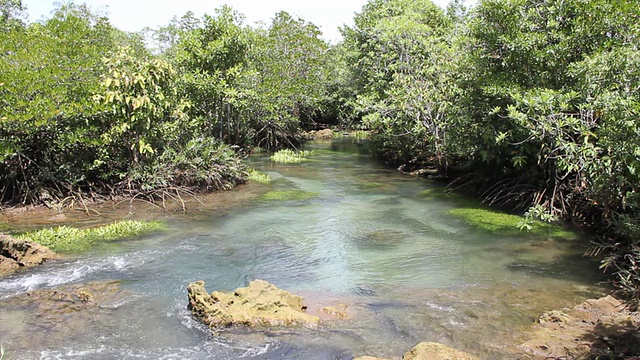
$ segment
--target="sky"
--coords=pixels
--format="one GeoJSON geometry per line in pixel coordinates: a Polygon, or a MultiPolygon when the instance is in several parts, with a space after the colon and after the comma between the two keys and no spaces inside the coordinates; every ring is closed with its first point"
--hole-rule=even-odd
{"type": "MultiPolygon", "coordinates": [[[[366,0],[225,0],[106,0],[75,0],[76,3],[86,3],[91,9],[107,11],[112,25],[122,30],[133,32],[140,30],[145,27],[156,28],[160,26],[167,25],[174,15],[180,17],[190,10],[199,17],[206,13],[213,14],[215,9],[225,4],[229,5],[246,16],[245,23],[251,25],[257,22],[269,24],[272,17],[278,12],[283,10],[312,23],[320,27],[326,40],[336,42],[341,38],[338,28],[345,25],[352,26],[354,14],[360,11],[366,0]]],[[[54,0],[22,0],[27,9],[30,21],[38,21],[49,17],[53,8],[54,0]]],[[[433,0],[436,4],[445,7],[449,0],[433,0]]]]}

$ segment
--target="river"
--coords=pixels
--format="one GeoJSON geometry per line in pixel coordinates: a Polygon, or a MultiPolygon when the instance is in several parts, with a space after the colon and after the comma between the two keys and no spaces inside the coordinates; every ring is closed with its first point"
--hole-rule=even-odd
{"type": "Polygon", "coordinates": [[[573,305],[602,291],[596,264],[581,256],[585,240],[552,240],[525,234],[508,236],[482,231],[447,213],[461,202],[446,197],[423,196],[425,190],[441,191],[441,184],[406,176],[381,165],[346,141],[311,143],[312,161],[294,165],[273,164],[265,156],[251,159],[251,165],[269,174],[274,180],[271,185],[249,184],[220,196],[217,203],[193,204],[187,213],[159,212],[148,207],[130,208],[125,217],[161,218],[170,226],[166,233],[96,246],[93,250],[0,279],[0,339],[10,359],[349,359],[363,355],[398,357],[421,341],[435,341],[487,359],[512,359],[532,322],[544,311],[573,305]],[[345,303],[349,316],[345,319],[328,319],[319,328],[267,329],[231,329],[214,334],[194,320],[187,309],[186,285],[197,280],[206,280],[207,290],[232,290],[254,279],[264,279],[288,291],[303,296],[311,308],[345,303]],[[45,288],[117,280],[118,294],[108,298],[89,314],[79,319],[67,314],[54,324],[43,320],[46,309],[34,316],[34,304],[11,302],[14,295],[45,288]],[[266,192],[297,189],[316,195],[304,200],[274,201],[261,198],[266,192]]]}

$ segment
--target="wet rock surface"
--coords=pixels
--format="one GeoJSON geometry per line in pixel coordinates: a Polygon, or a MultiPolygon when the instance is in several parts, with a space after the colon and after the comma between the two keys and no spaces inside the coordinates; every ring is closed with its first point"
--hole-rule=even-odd
{"type": "Polygon", "coordinates": [[[307,140],[322,140],[333,139],[334,135],[333,131],[330,129],[323,129],[321,130],[312,130],[308,132],[304,135],[307,140]]]}
{"type": "Polygon", "coordinates": [[[304,313],[307,307],[302,304],[303,298],[280,289],[274,285],[262,280],[254,280],[246,287],[237,289],[233,292],[227,293],[215,291],[210,294],[206,292],[204,280],[192,283],[188,286],[189,307],[193,316],[212,329],[227,327],[235,325],[252,326],[262,325],[269,326],[316,325],[320,322],[319,317],[304,313]]]}
{"type": "Polygon", "coordinates": [[[4,325],[5,331],[0,331],[0,337],[9,342],[29,344],[30,343],[46,346],[48,344],[57,344],[63,341],[83,336],[87,329],[106,320],[114,309],[113,305],[123,301],[131,295],[122,290],[118,281],[108,281],[71,285],[50,289],[44,289],[36,290],[4,299],[0,304],[0,320],[4,325]]]}
{"type": "Polygon", "coordinates": [[[8,274],[22,267],[32,267],[40,264],[47,260],[56,258],[56,254],[46,247],[31,241],[14,239],[13,237],[4,234],[0,234],[0,275],[8,274]]]}
{"type": "MultiPolygon", "coordinates": [[[[403,355],[402,359],[405,360],[476,360],[477,358],[471,355],[438,343],[428,342],[422,342],[403,355]]],[[[356,358],[353,360],[385,360],[387,359],[366,356],[356,358]]]]}
{"type": "Polygon", "coordinates": [[[602,298],[588,300],[573,308],[560,311],[549,311],[541,316],[529,337],[528,341],[520,347],[529,354],[541,359],[566,357],[575,358],[595,358],[599,356],[612,356],[616,358],[640,358],[635,356],[640,353],[640,314],[627,311],[622,303],[610,295],[602,298]]]}

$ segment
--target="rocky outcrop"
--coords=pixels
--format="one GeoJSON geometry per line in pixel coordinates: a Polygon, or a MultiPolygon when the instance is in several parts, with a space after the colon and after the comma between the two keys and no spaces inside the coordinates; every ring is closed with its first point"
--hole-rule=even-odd
{"type": "Polygon", "coordinates": [[[286,291],[279,289],[274,285],[262,280],[256,280],[249,283],[247,287],[237,289],[233,292],[227,293],[215,291],[210,294],[206,292],[204,280],[192,283],[188,286],[189,308],[196,318],[212,329],[236,325],[253,326],[259,325],[270,326],[317,325],[320,321],[319,317],[310,315],[305,313],[306,307],[302,304],[303,299],[286,291]]]}
{"type": "Polygon", "coordinates": [[[533,331],[529,336],[529,340],[520,347],[529,354],[542,358],[559,358],[563,357],[580,358],[603,356],[613,354],[622,358],[627,358],[640,352],[640,314],[626,311],[622,302],[610,296],[597,299],[591,299],[571,309],[549,311],[540,317],[533,331]]]}
{"type": "MultiPolygon", "coordinates": [[[[428,342],[422,342],[403,355],[402,359],[405,360],[476,360],[477,358],[471,355],[438,343],[428,342]]],[[[356,360],[386,360],[386,359],[367,356],[364,356],[353,359],[356,360]]]]}
{"type": "Polygon", "coordinates": [[[6,274],[22,267],[32,267],[40,264],[47,260],[56,258],[55,253],[46,247],[28,240],[21,240],[15,239],[10,236],[4,234],[0,234],[0,275],[6,274]]]}
{"type": "Polygon", "coordinates": [[[309,140],[322,140],[331,139],[335,136],[334,135],[333,131],[330,129],[324,129],[320,130],[312,130],[308,132],[305,134],[305,138],[309,140]]]}

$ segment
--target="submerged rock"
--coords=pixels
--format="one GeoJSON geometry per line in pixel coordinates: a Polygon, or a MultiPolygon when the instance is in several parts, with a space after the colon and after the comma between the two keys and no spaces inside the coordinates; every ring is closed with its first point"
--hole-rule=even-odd
{"type": "Polygon", "coordinates": [[[14,271],[22,267],[32,267],[40,264],[47,260],[56,258],[55,253],[46,247],[28,240],[17,240],[10,236],[4,234],[0,234],[0,275],[14,271]]]}
{"type": "Polygon", "coordinates": [[[403,360],[476,360],[474,356],[438,343],[428,342],[422,342],[408,352],[403,355],[403,360]]]}
{"type": "Polygon", "coordinates": [[[322,311],[323,312],[327,314],[336,318],[339,318],[344,319],[348,317],[347,310],[348,305],[342,304],[337,304],[339,305],[332,306],[328,306],[323,308],[322,311]]]}
{"type": "MultiPolygon", "coordinates": [[[[402,359],[405,360],[476,360],[477,358],[471,355],[438,343],[428,342],[422,342],[403,355],[402,359]]],[[[356,358],[353,360],[386,360],[388,359],[366,356],[356,358]]]]}
{"type": "Polygon", "coordinates": [[[262,280],[256,280],[249,283],[247,287],[237,289],[231,293],[226,293],[215,291],[210,294],[206,292],[204,280],[193,283],[188,286],[189,308],[194,316],[210,328],[230,327],[234,325],[257,326],[255,325],[276,326],[307,325],[317,325],[320,321],[319,317],[310,315],[305,313],[306,307],[302,303],[302,297],[294,295],[262,280]]]}
{"type": "Polygon", "coordinates": [[[0,321],[3,325],[2,332],[4,341],[17,343],[27,346],[31,343],[40,346],[54,346],[67,342],[71,339],[84,336],[87,329],[97,324],[105,323],[109,321],[115,308],[114,304],[119,304],[130,298],[132,294],[122,290],[118,281],[106,281],[60,286],[62,287],[35,290],[4,299],[0,304],[0,321]]]}

